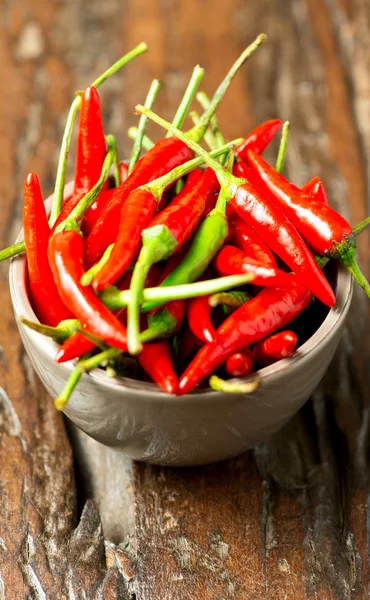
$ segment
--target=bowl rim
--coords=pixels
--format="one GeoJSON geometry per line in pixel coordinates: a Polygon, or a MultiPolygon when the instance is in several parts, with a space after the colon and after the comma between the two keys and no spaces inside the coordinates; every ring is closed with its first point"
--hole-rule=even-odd
{"type": "MultiPolygon", "coordinates": [[[[308,340],[294,352],[292,356],[281,360],[273,364],[258,370],[259,378],[265,382],[289,369],[299,361],[303,361],[312,352],[329,337],[333,330],[345,317],[352,299],[353,283],[351,275],[342,265],[338,264],[336,287],[336,305],[330,309],[320,326],[308,340]]],[[[18,319],[21,315],[30,320],[39,321],[32,308],[26,288],[26,265],[25,254],[11,258],[9,272],[9,284],[12,304],[18,327],[24,328],[18,319]]],[[[173,403],[174,396],[163,391],[154,383],[142,381],[127,377],[108,377],[104,370],[97,368],[87,373],[92,379],[108,387],[134,390],[154,397],[161,396],[161,401],[166,398],[173,403]]],[[[32,337],[37,345],[41,346],[44,352],[53,362],[58,346],[55,341],[27,328],[27,335],[32,337]]],[[[177,397],[177,401],[188,398],[197,394],[201,394],[203,399],[207,396],[213,400],[217,397],[225,397],[224,393],[213,390],[206,386],[202,388],[197,388],[189,394],[177,397]]],[[[55,365],[66,372],[66,377],[71,373],[78,359],[55,365]]],[[[254,378],[253,373],[247,377],[230,379],[234,383],[248,382],[254,378]]],[[[68,182],[65,187],[65,199],[71,195],[73,187],[73,182],[68,182]]],[[[51,207],[52,195],[45,200],[46,209],[51,207]]],[[[23,227],[16,239],[17,243],[23,239],[23,227]]]]}

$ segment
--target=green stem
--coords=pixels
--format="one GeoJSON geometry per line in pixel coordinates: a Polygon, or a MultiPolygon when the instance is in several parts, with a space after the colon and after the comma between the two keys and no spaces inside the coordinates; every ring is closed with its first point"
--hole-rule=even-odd
{"type": "MultiPolygon", "coordinates": [[[[204,75],[204,69],[197,64],[194,69],[188,85],[183,97],[172,121],[173,126],[179,129],[181,128],[188,112],[190,106],[195,96],[197,90],[202,79],[204,75]]],[[[168,133],[166,137],[168,137],[168,133]]]]}
{"type": "Polygon", "coordinates": [[[184,187],[185,184],[183,179],[181,178],[176,182],[175,189],[175,194],[177,195],[181,192],[184,187]]]}
{"type": "MultiPolygon", "coordinates": [[[[146,151],[150,150],[154,145],[154,142],[146,135],[144,135],[142,139],[142,148],[146,151]]],[[[130,127],[128,131],[128,137],[133,140],[135,140],[137,135],[138,129],[137,127],[130,127]]]]}
{"type": "Polygon", "coordinates": [[[238,308],[247,302],[251,298],[246,292],[238,291],[233,291],[231,292],[221,292],[210,296],[209,301],[209,305],[214,308],[220,305],[226,306],[232,308],[238,308]]]}
{"type": "Polygon", "coordinates": [[[178,322],[176,318],[165,308],[161,310],[157,311],[152,315],[149,316],[149,327],[144,331],[140,335],[140,342],[145,343],[161,337],[166,337],[173,333],[178,326],[178,322]]]}
{"type": "Polygon", "coordinates": [[[95,79],[91,85],[96,88],[97,88],[103,83],[110,77],[124,66],[130,62],[134,59],[147,51],[147,45],[145,42],[141,42],[140,44],[124,55],[114,63],[96,79],[95,79]]]}
{"type": "MultiPolygon", "coordinates": [[[[367,229],[370,225],[370,217],[367,217],[366,219],[361,222],[355,227],[354,226],[353,233],[356,237],[357,236],[362,232],[367,229]]],[[[1,256],[1,251],[0,254],[1,256]]]]}
{"type": "Polygon", "coordinates": [[[263,42],[267,39],[266,35],[262,33],[249,45],[235,62],[217,89],[208,107],[202,116],[199,124],[188,132],[192,139],[199,141],[203,138],[209,124],[210,120],[216,111],[228,87],[240,68],[244,63],[263,42]]]}
{"type": "Polygon", "coordinates": [[[64,221],[57,226],[56,231],[62,231],[69,228],[76,228],[76,223],[79,224],[82,220],[86,212],[94,202],[100,193],[109,175],[110,169],[112,165],[116,151],[115,138],[110,135],[106,136],[107,144],[107,152],[100,177],[98,181],[94,186],[79,202],[64,221]]]}
{"type": "MultiPolygon", "coordinates": [[[[231,195],[235,195],[237,189],[244,180],[239,179],[233,176],[229,173],[213,158],[211,158],[211,154],[206,152],[203,148],[186,134],[175,128],[169,123],[151,111],[140,105],[135,108],[136,112],[145,114],[152,120],[165,129],[166,129],[186,144],[196,153],[202,158],[204,162],[214,170],[216,175],[219,180],[221,186],[231,195]]],[[[238,145],[239,140],[234,141],[234,145],[238,145]]]]}
{"type": "MultiPolygon", "coordinates": [[[[144,302],[160,302],[162,305],[175,299],[182,299],[193,298],[202,295],[209,295],[251,283],[254,278],[251,274],[225,276],[210,280],[201,281],[189,284],[184,284],[176,286],[147,288],[143,290],[143,295],[142,297],[144,302]]],[[[100,294],[101,301],[112,311],[127,306],[131,298],[131,294],[130,290],[120,291],[112,285],[100,294]]]]}
{"type": "MultiPolygon", "coordinates": [[[[211,130],[216,140],[218,146],[225,144],[225,139],[219,127],[216,115],[214,114],[210,121],[211,130]]],[[[204,91],[200,91],[196,97],[198,101],[204,110],[207,110],[210,104],[210,99],[204,91]]]]}
{"type": "MultiPolygon", "coordinates": [[[[137,130],[137,134],[135,138],[130,158],[129,166],[128,171],[128,175],[130,175],[138,160],[141,152],[143,137],[144,137],[147,123],[147,117],[143,114],[139,120],[139,124],[137,130]]],[[[154,79],[151,84],[144,105],[145,107],[151,109],[159,92],[161,85],[160,80],[154,79]]]]}
{"type": "MultiPolygon", "coordinates": [[[[166,174],[158,178],[143,186],[142,187],[148,190],[159,200],[162,196],[163,192],[176,180],[183,177],[196,168],[200,166],[205,162],[202,156],[199,158],[195,158],[183,164],[176,167],[166,174]]],[[[217,157],[229,151],[230,147],[238,145],[241,141],[242,137],[230,142],[206,155],[212,157],[217,157]]],[[[175,129],[176,132],[180,130],[175,129]]],[[[220,166],[218,162],[215,163],[220,166]]]]}
{"type": "Polygon", "coordinates": [[[138,259],[135,266],[130,285],[130,300],[128,304],[127,337],[127,343],[129,352],[132,356],[138,354],[142,348],[139,337],[140,331],[140,305],[146,278],[152,265],[156,262],[166,259],[172,254],[177,245],[177,241],[168,228],[164,225],[157,225],[143,231],[142,235],[143,241],[143,245],[138,259]]]}
{"type": "Polygon", "coordinates": [[[10,258],[14,256],[16,256],[24,252],[25,252],[25,244],[23,240],[19,242],[0,251],[0,262],[1,262],[10,258]]]}
{"type": "Polygon", "coordinates": [[[103,255],[100,260],[96,263],[87,271],[83,275],[80,282],[82,286],[89,286],[93,280],[103,267],[107,263],[109,259],[114,246],[114,244],[110,244],[106,249],[103,255]]]}
{"type": "MultiPolygon", "coordinates": [[[[61,210],[63,199],[65,183],[66,165],[70,144],[72,130],[76,114],[80,107],[81,103],[81,94],[79,93],[72,102],[67,119],[62,141],[57,170],[52,207],[49,223],[52,228],[61,210]]],[[[95,80],[91,85],[97,88],[112,75],[133,59],[147,51],[147,44],[141,43],[128,53],[124,55],[95,80]]]]}
{"type": "Polygon", "coordinates": [[[370,298],[370,287],[369,283],[364,275],[361,270],[356,260],[355,254],[356,250],[355,248],[350,248],[345,251],[340,257],[341,261],[354,278],[358,284],[362,287],[369,298],[370,298]]]}
{"type": "Polygon", "coordinates": [[[67,332],[62,330],[55,327],[52,327],[28,320],[20,316],[19,322],[26,326],[30,329],[47,337],[48,337],[61,344],[66,340],[69,336],[67,332]]]}
{"type": "Polygon", "coordinates": [[[276,163],[275,169],[278,173],[282,173],[283,171],[285,160],[290,128],[290,122],[286,121],[283,125],[280,144],[277,158],[276,163]]]}
{"type": "MultiPolygon", "coordinates": [[[[207,144],[210,150],[213,150],[219,147],[217,140],[210,129],[207,129],[204,136],[204,140],[207,144]]],[[[198,125],[200,121],[200,117],[196,110],[194,110],[190,112],[190,117],[195,125],[198,125]]]]}
{"type": "MultiPolygon", "coordinates": [[[[219,193],[215,207],[215,210],[219,212],[225,216],[226,212],[227,203],[230,198],[229,192],[222,188],[219,193]]],[[[230,174],[232,172],[235,156],[235,146],[231,146],[227,159],[227,163],[226,163],[225,167],[230,174]]]]}
{"type": "Polygon", "coordinates": [[[61,211],[63,200],[64,191],[67,160],[74,121],[81,104],[81,96],[77,95],[73,101],[70,108],[67,119],[63,136],[60,152],[58,164],[53,198],[51,212],[49,222],[50,227],[52,227],[57,219],[61,211]]]}
{"type": "Polygon", "coordinates": [[[234,383],[231,381],[226,381],[222,379],[215,375],[212,375],[209,380],[210,387],[216,391],[220,391],[226,393],[248,394],[252,393],[257,390],[261,382],[258,378],[246,383],[234,383]]]}
{"type": "Polygon", "coordinates": [[[88,358],[81,361],[79,367],[82,372],[87,372],[91,370],[100,366],[104,366],[109,361],[119,357],[122,353],[122,351],[118,349],[114,348],[110,348],[100,353],[88,358]]]}
{"type": "Polygon", "coordinates": [[[56,409],[60,411],[64,409],[70,397],[81,378],[82,374],[93,369],[98,367],[106,361],[116,358],[123,352],[115,348],[111,348],[100,353],[90,357],[90,353],[87,354],[78,362],[67,381],[65,386],[59,396],[54,402],[56,409]]]}
{"type": "Polygon", "coordinates": [[[82,372],[79,367],[81,360],[75,367],[69,377],[63,389],[59,395],[55,400],[54,403],[55,408],[59,411],[62,411],[65,407],[70,397],[81,378],[82,372]]]}

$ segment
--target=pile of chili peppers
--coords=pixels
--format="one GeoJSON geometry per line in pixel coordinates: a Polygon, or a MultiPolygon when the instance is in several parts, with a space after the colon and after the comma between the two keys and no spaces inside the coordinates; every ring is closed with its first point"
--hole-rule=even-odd
{"type": "Polygon", "coordinates": [[[237,59],[211,99],[197,89],[205,72],[197,65],[171,125],[151,111],[161,85],[154,79],[144,103],[135,108],[141,115],[138,126],[128,133],[135,140],[129,162],[119,162],[115,138],[104,131],[98,87],[120,68],[147,50],[144,43],[133,49],[75,97],[69,113],[62,144],[49,220],[37,176],[30,172],[24,183],[24,241],[0,252],[0,261],[26,251],[30,300],[39,321],[22,323],[60,343],[55,361],[79,360],[55,404],[62,410],[83,373],[97,367],[105,367],[108,376],[120,375],[152,380],[168,394],[187,394],[208,377],[214,390],[250,393],[259,385],[258,369],[292,355],[300,342],[295,329],[296,320],[315,300],[316,306],[335,306],[335,295],[323,269],[330,259],[342,261],[370,297],[370,287],[356,262],[356,235],[369,224],[369,218],[354,229],[329,204],[323,183],[316,177],[299,189],[282,175],[290,125],[275,119],[264,122],[245,137],[226,143],[218,125],[215,111],[238,70],[267,37],[262,33],[237,59]],[[73,124],[79,111],[79,123],[73,193],[65,198],[65,172],[73,124]],[[275,169],[261,155],[283,125],[275,169]],[[166,129],[168,135],[155,144],[144,134],[148,117],[166,129]],[[204,113],[189,112],[195,125],[185,133],[180,130],[195,96],[204,113]],[[256,374],[242,382],[229,381],[230,377],[244,377],[252,373],[256,374]],[[198,145],[203,139],[211,152],[198,145]]]}

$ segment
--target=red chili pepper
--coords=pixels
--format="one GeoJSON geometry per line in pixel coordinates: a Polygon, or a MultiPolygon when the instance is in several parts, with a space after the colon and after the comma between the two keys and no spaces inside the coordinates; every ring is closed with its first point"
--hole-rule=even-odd
{"type": "Polygon", "coordinates": [[[231,239],[239,249],[243,251],[247,258],[251,258],[265,265],[270,265],[276,268],[276,261],[271,251],[267,245],[259,235],[244,221],[234,212],[234,214],[230,220],[229,224],[231,231],[231,239]]]}
{"type": "Polygon", "coordinates": [[[271,199],[263,195],[252,185],[247,181],[235,177],[229,173],[200,146],[182,132],[173,128],[171,124],[144,107],[137,105],[136,111],[147,116],[188,144],[215,172],[224,191],[231,196],[230,202],[240,217],[248,223],[268,244],[271,250],[275,252],[296,274],[323,303],[332,307],[335,303],[335,297],[329,283],[316,263],[312,254],[293,225],[271,199]]]}
{"type": "Polygon", "coordinates": [[[251,170],[249,166],[242,160],[239,161],[234,163],[233,170],[233,175],[237,177],[242,178],[249,180],[249,178],[251,174],[251,170]]]}
{"type": "Polygon", "coordinates": [[[180,194],[160,213],[154,217],[149,226],[150,228],[159,225],[164,225],[169,231],[175,240],[177,244],[173,252],[177,252],[191,236],[197,227],[203,215],[210,198],[214,199],[214,193],[218,191],[220,186],[216,177],[211,169],[207,168],[202,176],[194,186],[190,184],[185,186],[180,194]]]}
{"type": "MultiPolygon", "coordinates": [[[[57,363],[61,363],[81,357],[88,352],[96,348],[95,344],[81,333],[77,332],[63,342],[58,351],[55,359],[57,363]]],[[[160,275],[160,269],[154,264],[148,275],[145,285],[147,287],[153,287],[157,282],[160,275]]],[[[127,320],[127,308],[121,308],[114,312],[115,317],[122,323],[125,324],[127,320]]],[[[119,287],[120,290],[124,290],[129,289],[130,285],[131,274],[130,272],[119,287]]]]}
{"type": "Polygon", "coordinates": [[[297,282],[296,276],[289,273],[286,273],[270,263],[265,264],[248,257],[236,247],[229,245],[225,245],[219,252],[214,260],[214,265],[219,274],[224,276],[245,273],[253,273],[255,277],[253,281],[253,285],[261,286],[290,287],[297,282]]]}
{"type": "Polygon", "coordinates": [[[90,288],[81,285],[80,281],[84,272],[83,261],[84,248],[82,238],[75,230],[64,230],[55,234],[50,238],[48,253],[50,266],[61,298],[75,316],[86,328],[87,332],[109,344],[125,351],[127,350],[126,337],[126,329],[110,311],[100,301],[90,288]]]}
{"type": "Polygon", "coordinates": [[[139,160],[133,171],[124,183],[116,189],[111,200],[97,220],[86,242],[85,259],[88,267],[98,261],[105,250],[110,244],[114,243],[119,231],[122,207],[133,190],[154,180],[168,173],[177,166],[181,165],[192,158],[192,152],[180,141],[172,137],[161,140],[139,160]]]}
{"type": "Polygon", "coordinates": [[[276,362],[281,359],[286,358],[292,355],[298,343],[298,339],[295,333],[289,330],[285,330],[275,334],[257,343],[253,350],[253,355],[256,361],[263,366],[267,366],[276,362]]]}
{"type": "Polygon", "coordinates": [[[247,150],[251,149],[258,154],[262,153],[267,146],[271,141],[282,126],[282,121],[278,119],[270,120],[263,123],[258,126],[247,136],[242,144],[236,148],[235,153],[236,156],[244,160],[246,160],[247,150]]]}
{"type": "Polygon", "coordinates": [[[307,182],[301,189],[304,193],[313,198],[319,202],[321,202],[329,207],[328,197],[324,185],[319,177],[315,177],[307,182]]]}
{"type": "MultiPolygon", "coordinates": [[[[106,154],[106,144],[100,106],[100,101],[98,93],[95,87],[91,86],[87,86],[84,91],[82,96],[80,112],[79,129],[77,142],[76,163],[74,186],[74,191],[73,195],[78,195],[82,193],[87,193],[97,182],[100,176],[106,154]]],[[[106,182],[104,189],[108,188],[108,182],[106,182]]]]}
{"type": "Polygon", "coordinates": [[[248,150],[248,160],[255,174],[259,178],[260,184],[273,199],[276,204],[296,228],[303,238],[316,253],[338,259],[342,262],[369,296],[370,298],[370,286],[356,262],[356,241],[351,227],[345,219],[330,207],[308,196],[278,173],[260,156],[248,150]]]}
{"type": "Polygon", "coordinates": [[[253,355],[250,349],[246,348],[242,352],[238,352],[229,356],[225,364],[225,369],[227,373],[233,377],[242,377],[246,376],[252,372],[254,367],[254,360],[253,355]]]}
{"type": "Polygon", "coordinates": [[[179,382],[179,390],[181,394],[189,393],[197,384],[210,374],[233,354],[259,341],[290,322],[308,306],[312,298],[311,292],[301,284],[291,288],[265,288],[257,296],[246,303],[229,316],[217,330],[218,342],[209,343],[202,347],[194,359],[186,369],[179,382]]]}
{"type": "Polygon", "coordinates": [[[112,198],[116,188],[112,188],[112,189],[101,192],[98,197],[93,204],[87,211],[85,215],[81,224],[81,230],[85,236],[89,235],[97,220],[100,216],[105,208],[112,198]]]}
{"type": "Polygon", "coordinates": [[[30,173],[27,177],[24,184],[24,209],[23,214],[24,236],[27,260],[29,284],[33,307],[40,321],[49,326],[56,327],[63,320],[71,318],[72,314],[63,303],[56,287],[48,261],[47,254],[50,230],[38,178],[35,173],[30,173]]]}
{"type": "Polygon", "coordinates": [[[178,386],[178,379],[174,370],[169,341],[165,340],[162,340],[157,342],[144,345],[144,346],[138,358],[140,364],[146,372],[153,380],[156,383],[166,392],[172,394],[176,394],[178,386]]]}
{"type": "Polygon", "coordinates": [[[187,313],[188,323],[191,330],[197,338],[205,342],[211,342],[217,340],[217,334],[211,320],[212,307],[209,303],[209,296],[200,296],[189,301],[187,307],[187,313]]]}
{"type": "Polygon", "coordinates": [[[92,285],[95,291],[101,290],[113,283],[123,274],[130,265],[140,245],[141,235],[142,232],[152,219],[158,206],[158,199],[150,190],[139,188],[130,194],[125,203],[117,237],[110,257],[93,281],[92,285]]]}

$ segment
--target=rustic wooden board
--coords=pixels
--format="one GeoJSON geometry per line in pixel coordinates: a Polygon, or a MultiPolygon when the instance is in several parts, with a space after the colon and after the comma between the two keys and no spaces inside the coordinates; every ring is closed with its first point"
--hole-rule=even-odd
{"type": "MultiPolygon", "coordinates": [[[[7,285],[7,267],[0,264],[1,343],[0,384],[0,598],[84,598],[153,600],[346,599],[369,598],[368,535],[369,359],[369,305],[357,290],[342,345],[322,386],[291,423],[266,444],[235,460],[199,469],[165,469],[133,464],[72,430],[77,469],[62,420],[37,381],[22,350],[12,315],[7,285]],[[96,500],[108,542],[104,542],[98,510],[88,499],[96,500]]],[[[364,0],[260,0],[256,2],[205,0],[146,2],[142,0],[52,2],[3,0],[0,4],[1,93],[0,98],[0,150],[2,206],[0,229],[0,246],[11,243],[19,227],[23,178],[30,169],[39,173],[46,196],[52,189],[58,149],[72,90],[87,83],[88,75],[98,73],[123,52],[145,38],[152,51],[106,84],[102,92],[106,129],[118,135],[121,152],[127,154],[130,147],[124,133],[136,120],[132,106],[143,99],[151,78],[162,78],[165,85],[156,105],[159,112],[170,119],[195,62],[208,69],[204,87],[210,94],[234,58],[259,31],[266,31],[271,39],[236,79],[218,114],[225,134],[236,137],[261,120],[279,116],[293,123],[286,172],[298,185],[317,173],[324,179],[333,202],[355,223],[369,213],[370,107],[370,5],[364,0]]],[[[359,242],[362,267],[369,274],[369,238],[365,233],[359,242]]],[[[157,140],[162,132],[151,124],[150,133],[157,140]]]]}

